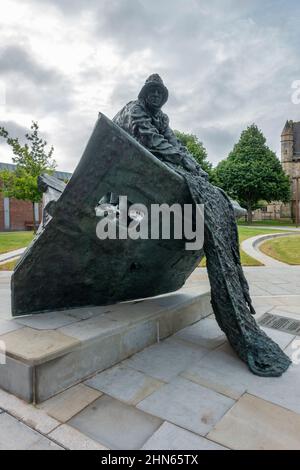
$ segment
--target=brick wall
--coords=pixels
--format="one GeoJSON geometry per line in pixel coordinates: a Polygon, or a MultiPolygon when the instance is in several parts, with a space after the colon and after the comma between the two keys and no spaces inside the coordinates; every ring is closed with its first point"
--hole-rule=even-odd
{"type": "Polygon", "coordinates": [[[4,231],[4,207],[2,194],[0,192],[0,231],[4,231]]]}
{"type": "MultiPolygon", "coordinates": [[[[27,201],[17,200],[12,198],[10,201],[10,230],[16,230],[14,231],[22,230],[26,230],[26,223],[30,223],[33,224],[33,212],[32,203],[27,201]]],[[[4,210],[3,197],[0,193],[0,231],[5,231],[4,224],[4,210]]],[[[40,206],[40,220],[42,215],[41,204],[40,206]]]]}
{"type": "Polygon", "coordinates": [[[33,223],[33,213],[32,204],[27,201],[18,200],[14,199],[10,199],[10,230],[25,230],[25,222],[33,223]]]}

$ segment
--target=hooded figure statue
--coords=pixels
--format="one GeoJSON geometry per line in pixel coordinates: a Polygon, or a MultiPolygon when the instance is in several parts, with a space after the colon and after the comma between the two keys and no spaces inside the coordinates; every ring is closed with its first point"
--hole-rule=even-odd
{"type": "Polygon", "coordinates": [[[207,173],[203,171],[199,165],[188,151],[177,138],[169,126],[169,119],[167,115],[161,111],[161,107],[167,102],[168,96],[168,91],[159,75],[154,73],[146,81],[138,96],[138,100],[129,102],[114,118],[113,121],[134,137],[137,141],[153,153],[157,157],[166,163],[168,162],[174,165],[182,166],[188,170],[208,178],[207,173]]]}
{"type": "Polygon", "coordinates": [[[243,272],[240,259],[238,235],[233,206],[225,192],[209,183],[207,174],[177,138],[169,126],[169,118],[161,109],[168,99],[168,91],[159,75],[153,73],[146,81],[138,96],[137,100],[129,102],[115,117],[113,121],[122,128],[163,162],[184,177],[187,184],[194,203],[204,205],[204,250],[207,261],[207,269],[211,287],[211,302],[216,319],[220,327],[226,335],[232,347],[253,373],[262,376],[280,376],[289,366],[291,362],[279,346],[260,329],[253,317],[255,313],[250,297],[248,284],[243,272]]]}

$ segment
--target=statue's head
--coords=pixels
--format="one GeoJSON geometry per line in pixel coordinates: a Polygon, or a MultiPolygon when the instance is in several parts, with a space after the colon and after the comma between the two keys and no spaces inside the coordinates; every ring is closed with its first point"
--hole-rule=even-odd
{"type": "Polygon", "coordinates": [[[138,98],[144,100],[149,107],[155,109],[159,109],[167,102],[168,98],[168,90],[165,86],[161,78],[158,74],[151,74],[147,79],[145,83],[138,96],[138,98]]]}

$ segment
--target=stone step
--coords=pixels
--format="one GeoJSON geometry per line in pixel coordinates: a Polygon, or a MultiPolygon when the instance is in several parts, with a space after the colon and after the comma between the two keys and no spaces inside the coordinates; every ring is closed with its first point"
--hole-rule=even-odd
{"type": "Polygon", "coordinates": [[[39,403],[98,372],[108,368],[152,344],[173,334],[183,328],[211,314],[210,293],[206,286],[183,288],[177,292],[152,298],[99,307],[88,307],[31,315],[0,321],[0,349],[7,351],[4,365],[0,359],[0,387],[28,402],[39,403]]]}

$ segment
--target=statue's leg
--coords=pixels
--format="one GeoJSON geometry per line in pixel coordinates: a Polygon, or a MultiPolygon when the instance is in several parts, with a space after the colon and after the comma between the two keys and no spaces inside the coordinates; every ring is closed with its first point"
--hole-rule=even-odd
{"type": "Polygon", "coordinates": [[[255,312],[251,302],[248,285],[241,266],[237,230],[233,208],[227,196],[220,190],[201,178],[185,174],[194,201],[204,205],[205,227],[205,236],[204,249],[207,260],[207,267],[211,288],[212,304],[217,322],[226,335],[231,345],[241,359],[246,362],[253,373],[262,376],[280,376],[289,366],[291,361],[274,341],[261,330],[252,316],[255,312]]]}

